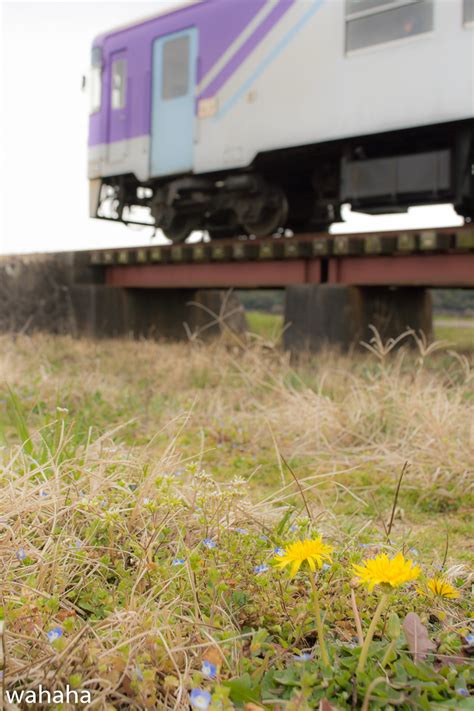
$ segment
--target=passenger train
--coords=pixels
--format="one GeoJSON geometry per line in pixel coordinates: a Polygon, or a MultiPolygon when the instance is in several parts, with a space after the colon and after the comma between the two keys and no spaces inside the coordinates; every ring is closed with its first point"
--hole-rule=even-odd
{"type": "Polygon", "coordinates": [[[150,219],[174,242],[184,241],[193,230],[207,230],[212,238],[272,234],[287,229],[296,233],[325,229],[340,216],[341,205],[349,202],[353,209],[371,214],[406,210],[408,206],[450,202],[468,221],[474,217],[474,0],[199,0],[96,37],[92,47],[88,169],[91,216],[149,224],[150,219]]]}

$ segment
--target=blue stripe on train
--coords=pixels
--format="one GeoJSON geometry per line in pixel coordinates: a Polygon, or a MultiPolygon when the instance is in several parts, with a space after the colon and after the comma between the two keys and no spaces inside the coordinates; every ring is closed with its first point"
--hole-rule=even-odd
{"type": "Polygon", "coordinates": [[[324,4],[325,0],[311,0],[311,7],[277,44],[273,49],[263,60],[250,77],[241,86],[222,106],[214,118],[215,121],[222,118],[229,112],[242,96],[249,90],[252,85],[261,75],[265,70],[285,48],[307,23],[319,8],[324,4]]]}

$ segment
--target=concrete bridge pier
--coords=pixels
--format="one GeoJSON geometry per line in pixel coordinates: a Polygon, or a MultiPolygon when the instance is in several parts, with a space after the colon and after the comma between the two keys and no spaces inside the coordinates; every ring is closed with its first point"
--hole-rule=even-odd
{"type": "Polygon", "coordinates": [[[347,350],[364,342],[369,342],[373,336],[370,325],[376,328],[384,342],[391,338],[395,338],[409,328],[418,333],[422,331],[429,340],[432,336],[432,310],[431,295],[427,289],[420,287],[366,287],[322,284],[290,286],[286,288],[284,346],[291,351],[316,351],[325,345],[338,347],[342,350],[347,350]]]}
{"type": "Polygon", "coordinates": [[[69,292],[75,334],[95,338],[125,336],[177,340],[185,340],[195,336],[202,338],[219,334],[227,327],[236,332],[244,331],[246,326],[244,309],[233,294],[220,290],[176,289],[128,289],[97,284],[70,285],[69,292]]]}

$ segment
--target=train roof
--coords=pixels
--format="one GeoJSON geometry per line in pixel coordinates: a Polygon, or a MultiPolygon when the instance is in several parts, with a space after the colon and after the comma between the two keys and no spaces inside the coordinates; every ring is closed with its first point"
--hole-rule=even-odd
{"type": "Polygon", "coordinates": [[[106,31],[96,36],[93,41],[93,45],[97,45],[103,42],[106,38],[119,32],[134,28],[156,19],[176,13],[186,9],[191,6],[209,2],[211,0],[181,0],[174,5],[164,10],[155,12],[155,13],[141,17],[129,22],[114,26],[106,31]]]}

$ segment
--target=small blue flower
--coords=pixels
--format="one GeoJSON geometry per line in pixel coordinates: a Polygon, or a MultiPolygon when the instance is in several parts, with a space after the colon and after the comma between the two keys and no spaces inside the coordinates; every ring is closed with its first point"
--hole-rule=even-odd
{"type": "Polygon", "coordinates": [[[23,547],[19,548],[16,554],[17,559],[20,561],[24,560],[27,558],[27,554],[24,549],[23,547]]]}
{"type": "Polygon", "coordinates": [[[172,565],[175,566],[179,566],[184,564],[185,563],[185,559],[183,558],[176,558],[172,560],[172,565]]]}
{"type": "Polygon", "coordinates": [[[70,549],[79,550],[82,548],[82,542],[80,539],[76,539],[68,545],[70,549]]]}
{"type": "Polygon", "coordinates": [[[280,547],[278,547],[274,549],[274,552],[275,556],[280,557],[282,557],[286,555],[286,550],[280,547]]]}
{"type": "Polygon", "coordinates": [[[467,697],[470,695],[468,690],[465,688],[459,688],[456,690],[458,695],[465,697],[467,697]]]}
{"type": "Polygon", "coordinates": [[[202,665],[201,672],[207,677],[211,679],[215,679],[217,674],[217,669],[216,665],[211,662],[207,660],[203,660],[202,665]]]}
{"type": "Polygon", "coordinates": [[[63,635],[63,630],[59,627],[55,627],[46,634],[48,638],[51,643],[56,641],[57,640],[63,635]]]}
{"type": "Polygon", "coordinates": [[[143,500],[143,504],[146,505],[150,504],[151,503],[151,499],[147,497],[146,496],[143,500]]]}
{"type": "Polygon", "coordinates": [[[311,660],[312,656],[310,653],[306,652],[304,653],[298,654],[293,656],[293,659],[298,662],[305,662],[311,660]]]}
{"type": "Polygon", "coordinates": [[[206,690],[198,688],[193,688],[190,694],[190,700],[191,706],[199,711],[206,711],[209,707],[211,700],[211,694],[206,690]]]}
{"type": "Polygon", "coordinates": [[[40,497],[47,497],[49,496],[49,492],[43,489],[40,492],[40,497]]]}
{"type": "Polygon", "coordinates": [[[359,543],[359,547],[364,549],[370,547],[370,544],[363,543],[359,543]]]}
{"type": "Polygon", "coordinates": [[[331,565],[327,563],[323,563],[321,570],[325,572],[331,568],[331,565]]]}
{"type": "Polygon", "coordinates": [[[259,540],[265,542],[269,541],[269,537],[264,534],[260,534],[262,535],[259,535],[259,540]]]}
{"type": "Polygon", "coordinates": [[[183,475],[184,471],[183,469],[179,469],[175,471],[174,474],[175,477],[179,477],[183,475]]]}
{"type": "Polygon", "coordinates": [[[292,533],[297,531],[297,526],[293,524],[293,525],[290,526],[289,531],[292,532],[292,533]]]}
{"type": "Polygon", "coordinates": [[[409,551],[412,555],[417,556],[419,555],[419,550],[413,547],[409,549],[409,551]]]}
{"type": "Polygon", "coordinates": [[[265,564],[259,564],[261,565],[257,565],[254,569],[254,571],[257,575],[265,572],[269,570],[269,566],[265,564]]]}
{"type": "Polygon", "coordinates": [[[137,665],[134,670],[134,674],[137,681],[142,682],[144,679],[143,673],[140,667],[137,665]]]}
{"type": "Polygon", "coordinates": [[[466,635],[464,639],[465,639],[466,644],[470,646],[473,645],[474,645],[474,633],[470,633],[466,635]]]}
{"type": "Polygon", "coordinates": [[[137,484],[129,484],[128,486],[129,488],[132,492],[136,490],[137,488],[137,484]]]}
{"type": "Polygon", "coordinates": [[[237,527],[239,528],[234,528],[235,532],[242,534],[240,535],[247,535],[248,533],[248,531],[246,529],[237,527]]]}
{"type": "Polygon", "coordinates": [[[217,545],[215,541],[210,538],[206,538],[203,540],[203,544],[206,548],[211,549],[215,548],[217,545]]]}

